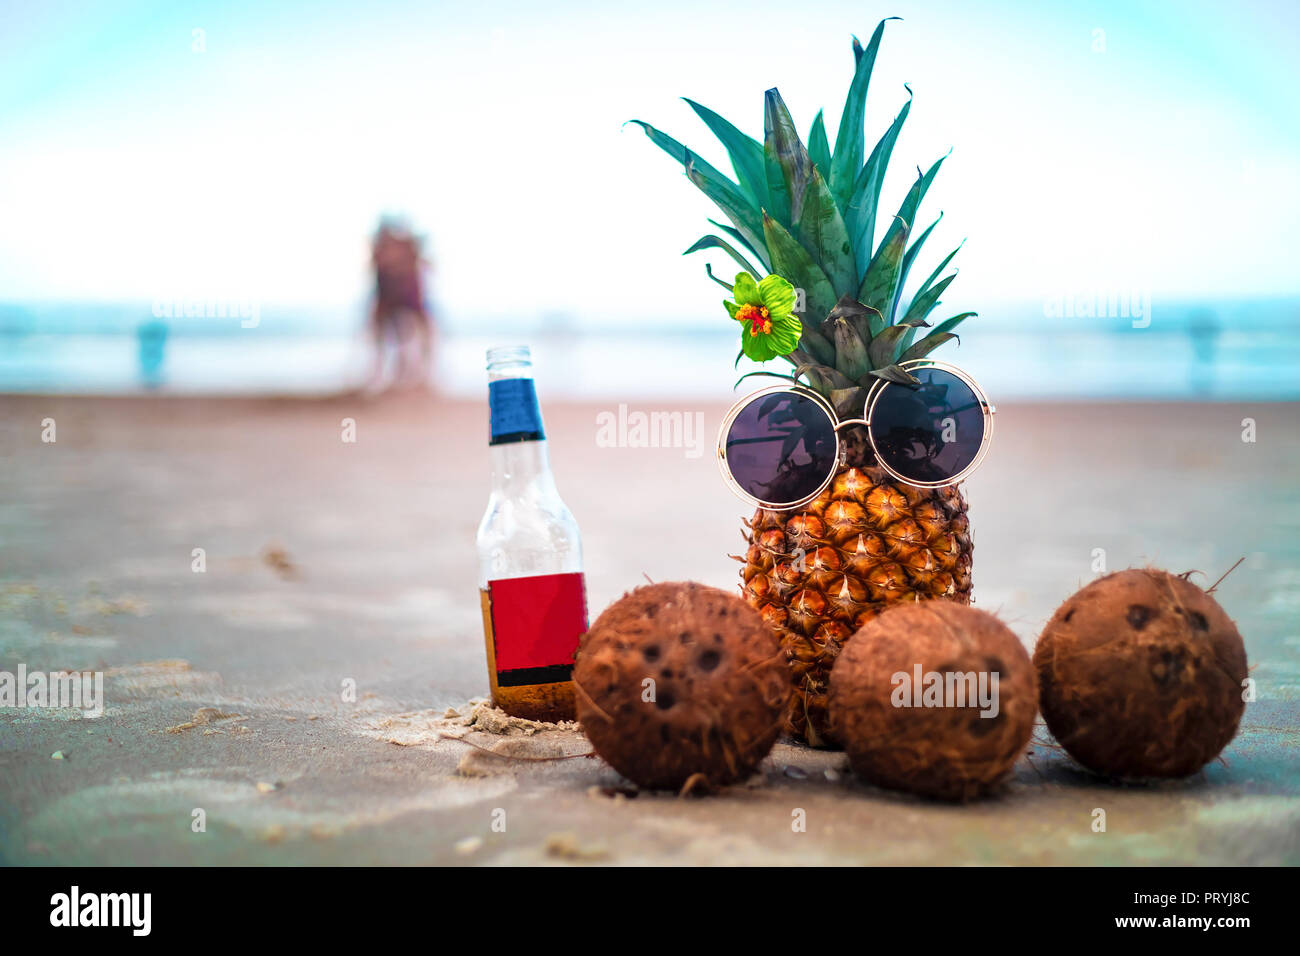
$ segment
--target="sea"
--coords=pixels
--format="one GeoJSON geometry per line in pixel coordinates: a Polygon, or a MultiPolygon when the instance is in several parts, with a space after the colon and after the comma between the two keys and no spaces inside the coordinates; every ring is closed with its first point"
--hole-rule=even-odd
{"type": "MultiPolygon", "coordinates": [[[[199,309],[189,317],[157,318],[150,303],[45,302],[0,303],[0,392],[81,394],[326,395],[361,388],[374,368],[374,353],[364,333],[361,307],[262,307],[253,318],[247,310],[199,309]]],[[[1013,303],[985,310],[958,329],[962,341],[947,343],[932,355],[968,370],[995,401],[1006,399],[1294,400],[1300,398],[1300,297],[1241,301],[1164,303],[1136,318],[1099,300],[1076,310],[1053,303],[1013,303]]],[[[485,395],[484,354],[492,345],[531,345],[540,389],[546,400],[593,399],[725,400],[741,374],[761,368],[745,361],[735,365],[739,342],[736,324],[717,316],[671,325],[648,322],[602,326],[599,316],[440,315],[434,377],[440,392],[472,398],[485,395]]],[[[738,385],[741,392],[777,380],[752,378],[738,385]]],[[[765,367],[784,372],[789,367],[779,359],[765,367]]]]}

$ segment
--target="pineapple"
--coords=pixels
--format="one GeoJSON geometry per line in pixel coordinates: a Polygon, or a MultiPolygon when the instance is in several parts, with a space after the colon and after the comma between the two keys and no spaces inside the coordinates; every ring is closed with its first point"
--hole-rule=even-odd
{"type": "MultiPolygon", "coordinates": [[[[776,272],[800,290],[802,335],[790,355],[791,373],[751,372],[805,383],[827,397],[843,420],[863,417],[866,394],[875,380],[915,381],[898,363],[922,357],[956,336],[952,330],[975,312],[963,312],[933,326],[927,320],[956,274],[942,275],[958,250],[953,250],[904,303],[902,291],[916,257],[938,221],[916,234],[917,209],[945,157],[917,176],[896,215],[877,217],[883,174],[911,104],[911,96],[869,155],[864,156],[864,106],[871,74],[886,20],[880,22],[865,50],[854,37],[855,71],[832,151],[820,111],[804,144],[777,89],[765,93],[764,142],[752,139],[716,113],[688,99],[687,103],[726,147],[737,179],[731,179],[658,129],[636,120],[652,141],[682,164],[688,178],[717,204],[731,224],[709,220],[725,235],[707,235],[685,251],[722,250],[755,279],[776,272]],[[878,245],[875,241],[877,218],[888,225],[878,245]]],[[[743,595],[778,633],[796,681],[787,714],[789,732],[813,745],[832,745],[826,712],[830,669],[847,639],[868,620],[893,603],[934,598],[970,603],[972,555],[966,500],[958,486],[927,490],[898,482],[876,465],[861,427],[841,431],[848,457],[828,489],[808,505],[790,512],[759,509],[744,527],[748,548],[742,560],[743,595]]],[[[710,278],[729,290],[733,288],[705,266],[710,278]]]]}

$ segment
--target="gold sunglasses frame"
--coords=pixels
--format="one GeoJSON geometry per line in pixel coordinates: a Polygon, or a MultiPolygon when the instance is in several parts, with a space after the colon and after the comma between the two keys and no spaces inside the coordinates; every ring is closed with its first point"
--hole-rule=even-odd
{"type": "Polygon", "coordinates": [[[896,480],[914,487],[937,488],[961,483],[981,464],[987,453],[993,433],[996,410],[978,384],[969,374],[951,364],[931,359],[917,359],[899,364],[903,369],[934,368],[949,372],[966,384],[981,406],[985,425],[980,448],[970,463],[956,475],[943,482],[918,482],[899,474],[882,460],[870,427],[872,413],[884,389],[893,383],[880,379],[871,386],[865,402],[865,418],[840,420],[832,405],[820,394],[805,385],[780,385],[768,387],[749,394],[735,403],[724,418],[719,430],[717,449],[719,469],[729,488],[738,496],[767,510],[780,511],[794,510],[816,499],[831,483],[845,459],[845,450],[839,436],[840,429],[852,425],[860,425],[866,428],[867,437],[878,466],[896,480]],[[834,460],[836,464],[816,491],[801,500],[790,503],[771,503],[757,497],[742,489],[728,467],[726,457],[726,440],[730,428],[742,410],[761,397],[779,393],[794,393],[811,399],[828,415],[836,441],[834,460]]]}

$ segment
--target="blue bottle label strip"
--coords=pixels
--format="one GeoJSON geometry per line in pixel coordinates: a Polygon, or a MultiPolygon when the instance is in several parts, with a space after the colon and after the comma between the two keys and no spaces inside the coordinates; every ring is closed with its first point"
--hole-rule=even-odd
{"type": "Polygon", "coordinates": [[[489,382],[490,428],[490,445],[524,441],[543,440],[545,436],[533,380],[529,378],[515,378],[489,382]]]}

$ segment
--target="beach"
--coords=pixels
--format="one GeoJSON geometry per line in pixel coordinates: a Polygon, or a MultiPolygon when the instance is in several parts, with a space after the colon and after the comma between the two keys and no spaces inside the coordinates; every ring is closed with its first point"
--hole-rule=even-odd
{"type": "MultiPolygon", "coordinates": [[[[751,782],[701,799],[637,792],[594,756],[577,732],[476,730],[463,722],[488,689],[473,538],[489,489],[486,402],[413,395],[317,399],[0,396],[0,669],[103,671],[104,715],[92,719],[70,708],[0,708],[0,861],[11,864],[455,863],[1080,864],[1300,864],[1300,441],[1295,404],[1163,402],[1000,403],[991,454],[966,486],[975,548],[975,605],[1000,615],[1028,647],[1061,601],[1104,570],[1154,564],[1208,585],[1244,557],[1215,593],[1243,635],[1258,694],[1223,757],[1186,781],[1121,787],[1087,774],[1058,750],[1042,726],[1001,796],[962,807],[917,800],[854,782],[842,754],[780,743],[751,782]],[[806,811],[806,833],[791,830],[794,810],[806,811]],[[1107,831],[1093,830],[1094,809],[1106,809],[1107,831]]],[[[719,480],[712,445],[730,397],[708,402],[542,402],[557,483],[582,529],[590,615],[645,581],[693,580],[735,590],[745,508],[719,480]],[[638,447],[626,415],[681,413],[678,447],[638,447]]]]}

